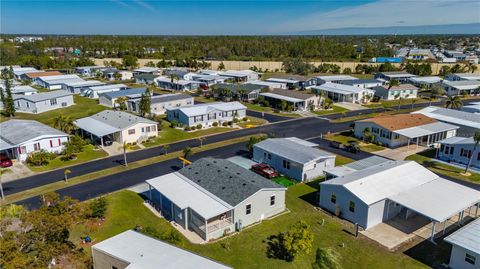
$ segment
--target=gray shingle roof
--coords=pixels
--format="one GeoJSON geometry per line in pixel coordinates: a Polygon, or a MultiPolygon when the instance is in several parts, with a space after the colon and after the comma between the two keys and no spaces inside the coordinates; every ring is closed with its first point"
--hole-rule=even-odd
{"type": "Polygon", "coordinates": [[[40,136],[47,135],[51,136],[54,135],[67,136],[67,134],[60,131],[51,127],[36,121],[32,120],[10,120],[0,123],[0,139],[2,142],[2,148],[8,144],[11,146],[15,146],[40,136]]]}
{"type": "Polygon", "coordinates": [[[302,164],[304,164],[316,159],[321,158],[333,157],[334,155],[325,151],[320,150],[316,148],[310,147],[291,140],[286,138],[272,138],[259,142],[253,146],[290,160],[302,164]]]}
{"type": "Polygon", "coordinates": [[[73,95],[73,94],[67,91],[63,90],[55,90],[57,91],[53,91],[40,93],[29,95],[14,95],[13,100],[20,99],[24,99],[34,103],[55,98],[58,98],[66,96],[73,95]]]}
{"type": "Polygon", "coordinates": [[[138,123],[142,123],[157,124],[156,122],[125,112],[119,111],[105,110],[89,117],[98,121],[122,130],[133,125],[138,123]]]}
{"type": "Polygon", "coordinates": [[[276,183],[265,178],[251,171],[241,167],[227,160],[210,158],[203,158],[196,161],[190,165],[180,170],[180,173],[200,186],[229,204],[234,207],[261,189],[274,189],[283,190],[284,188],[276,183]]]}

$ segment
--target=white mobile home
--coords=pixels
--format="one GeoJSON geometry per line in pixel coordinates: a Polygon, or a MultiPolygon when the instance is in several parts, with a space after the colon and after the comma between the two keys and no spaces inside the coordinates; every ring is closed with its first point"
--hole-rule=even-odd
{"type": "Polygon", "coordinates": [[[325,93],[326,97],[330,98],[334,102],[360,103],[364,103],[369,101],[374,95],[375,91],[370,89],[334,83],[328,82],[318,86],[312,87],[312,92],[317,93],[321,93],[321,92],[325,93]]]}
{"type": "Polygon", "coordinates": [[[192,126],[202,125],[204,127],[211,127],[215,121],[220,126],[225,122],[233,121],[234,118],[241,119],[246,116],[246,107],[238,102],[217,102],[215,103],[207,103],[175,108],[167,108],[167,118],[169,122],[175,121],[183,125],[191,127],[192,126]]]}
{"type": "Polygon", "coordinates": [[[400,84],[402,85],[395,86],[389,87],[391,86],[378,86],[373,88],[374,92],[375,91],[374,95],[379,97],[380,99],[385,100],[395,100],[401,98],[406,99],[410,99],[417,98],[418,92],[418,88],[410,84],[400,84]]]}
{"type": "Polygon", "coordinates": [[[463,165],[467,165],[471,157],[471,166],[480,169],[480,147],[474,150],[475,141],[474,141],[473,137],[452,137],[439,141],[440,147],[438,151],[438,159],[449,162],[463,165]]]}
{"type": "Polygon", "coordinates": [[[92,86],[88,87],[84,90],[82,94],[83,96],[95,99],[99,98],[99,95],[103,93],[114,92],[128,89],[128,86],[124,84],[106,84],[108,85],[92,86]]]}
{"type": "MultiPolygon", "coordinates": [[[[150,113],[157,115],[162,115],[166,113],[167,109],[188,106],[194,105],[194,100],[193,96],[186,94],[164,94],[162,95],[157,95],[151,96],[151,102],[150,113]]],[[[127,110],[134,113],[138,113],[140,110],[139,105],[140,107],[140,98],[133,98],[127,101],[127,110]]]]}
{"type": "Polygon", "coordinates": [[[253,160],[259,163],[265,163],[269,165],[279,172],[289,177],[299,181],[306,181],[314,179],[324,175],[324,170],[335,166],[335,160],[336,156],[330,153],[318,149],[316,144],[293,137],[287,138],[271,138],[260,142],[254,145],[253,150],[253,160]]]}
{"type": "Polygon", "coordinates": [[[448,96],[463,95],[463,94],[467,95],[479,95],[480,93],[480,81],[478,80],[466,80],[454,81],[444,80],[442,84],[448,96]]]}
{"type": "Polygon", "coordinates": [[[52,76],[40,77],[36,77],[33,82],[33,84],[38,85],[44,88],[46,88],[50,90],[55,90],[62,89],[62,85],[66,83],[81,82],[85,81],[77,75],[54,75],[52,76]]]}
{"type": "Polygon", "coordinates": [[[458,126],[460,127],[457,132],[457,136],[469,137],[474,135],[475,131],[480,129],[480,115],[476,113],[472,113],[453,109],[449,109],[440,107],[430,106],[417,111],[412,112],[412,114],[422,114],[426,116],[437,120],[443,122],[458,126]]]}
{"type": "Polygon", "coordinates": [[[444,240],[452,245],[452,248],[450,256],[450,260],[448,266],[453,269],[476,269],[480,268],[480,217],[445,238],[444,240]]]}
{"type": "Polygon", "coordinates": [[[70,106],[74,104],[73,94],[69,92],[62,90],[58,90],[56,91],[46,92],[28,95],[14,95],[13,97],[15,108],[18,112],[31,113],[37,114],[56,109],[70,106]]]}

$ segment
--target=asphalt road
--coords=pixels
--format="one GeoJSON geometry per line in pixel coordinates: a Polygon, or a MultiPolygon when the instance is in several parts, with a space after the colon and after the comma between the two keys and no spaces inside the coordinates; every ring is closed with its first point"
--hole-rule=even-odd
{"type": "MultiPolygon", "coordinates": [[[[208,144],[235,138],[248,136],[259,133],[264,133],[279,137],[294,136],[304,139],[308,139],[319,144],[321,148],[356,160],[371,156],[371,154],[364,152],[353,154],[344,151],[331,148],[326,141],[319,138],[321,134],[332,133],[349,129],[350,123],[332,123],[325,119],[313,117],[286,120],[280,116],[265,113],[269,120],[276,123],[267,125],[209,136],[203,144],[208,144]]],[[[141,183],[147,179],[168,173],[177,169],[180,164],[179,160],[171,160],[127,171],[63,189],[58,192],[62,195],[67,195],[77,199],[84,200],[141,183]]],[[[5,183],[4,188],[5,196],[15,193],[59,181],[63,181],[63,169],[47,172],[18,180],[5,183]]],[[[119,155],[74,166],[69,168],[72,172],[70,178],[123,164],[123,156],[119,155]]],[[[244,153],[245,143],[240,143],[195,154],[190,159],[195,160],[199,158],[209,156],[221,158],[227,158],[240,153],[244,153]]],[[[160,146],[133,152],[127,154],[128,161],[132,162],[165,154],[160,146]]],[[[185,146],[196,147],[200,143],[195,139],[170,144],[169,152],[182,150],[185,146]]],[[[384,111],[384,108],[348,112],[344,115],[340,114],[325,116],[329,119],[334,119],[346,116],[352,116],[384,111]]],[[[18,202],[33,208],[38,207],[38,197],[18,202]]],[[[480,189],[478,185],[452,179],[452,180],[474,188],[480,189]]],[[[249,115],[262,118],[260,112],[248,111],[249,115]]],[[[424,107],[429,104],[415,104],[414,107],[424,107]]],[[[412,105],[405,105],[400,108],[410,108],[412,105]]],[[[468,103],[479,100],[469,100],[468,103]]]]}

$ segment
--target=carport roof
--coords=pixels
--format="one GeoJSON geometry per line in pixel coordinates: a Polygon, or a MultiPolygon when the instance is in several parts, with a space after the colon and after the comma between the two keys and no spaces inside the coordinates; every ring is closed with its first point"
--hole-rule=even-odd
{"type": "Polygon", "coordinates": [[[436,180],[432,180],[403,192],[389,197],[388,199],[397,203],[431,219],[437,222],[442,222],[465,209],[479,202],[480,202],[480,192],[473,189],[453,182],[442,178],[437,178],[436,180]]]}
{"type": "Polygon", "coordinates": [[[475,253],[480,254],[480,217],[462,228],[445,238],[445,241],[455,245],[459,246],[475,253]]]}
{"type": "Polygon", "coordinates": [[[442,122],[435,122],[433,123],[407,128],[394,131],[394,133],[395,133],[399,134],[408,138],[414,138],[421,137],[438,133],[453,130],[459,129],[459,127],[454,125],[442,122]]]}
{"type": "Polygon", "coordinates": [[[98,137],[100,137],[121,131],[121,129],[116,128],[103,122],[102,122],[90,117],[86,117],[86,118],[79,119],[75,121],[75,125],[79,128],[84,130],[98,137]]]}
{"type": "Polygon", "coordinates": [[[203,218],[208,219],[224,213],[232,209],[232,207],[217,197],[177,172],[147,180],[146,182],[175,204],[182,209],[190,208],[203,217],[203,218]]]}

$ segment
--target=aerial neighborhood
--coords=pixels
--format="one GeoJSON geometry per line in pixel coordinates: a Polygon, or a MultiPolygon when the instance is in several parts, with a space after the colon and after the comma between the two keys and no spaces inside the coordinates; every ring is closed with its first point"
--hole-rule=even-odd
{"type": "MultiPolygon", "coordinates": [[[[363,55],[373,49],[358,41],[346,54],[350,61],[329,61],[290,56],[282,61],[241,61],[231,57],[168,58],[174,47],[193,51],[194,38],[168,37],[164,46],[146,42],[126,36],[111,37],[132,47],[136,41],[142,46],[139,53],[108,46],[103,37],[89,37],[105,47],[73,46],[68,37],[7,36],[2,41],[26,49],[42,41],[42,60],[50,64],[9,60],[1,65],[0,170],[1,209],[0,268],[92,268],[99,269],[142,268],[330,268],[437,268],[480,269],[480,76],[477,69],[480,39],[468,36],[453,50],[441,36],[436,46],[404,39],[382,39],[385,50],[363,55]]],[[[340,49],[354,41],[332,39],[340,49]]],[[[221,42],[202,37],[197,37],[206,42],[221,42]]],[[[261,43],[256,37],[244,37],[261,43]]]]}

